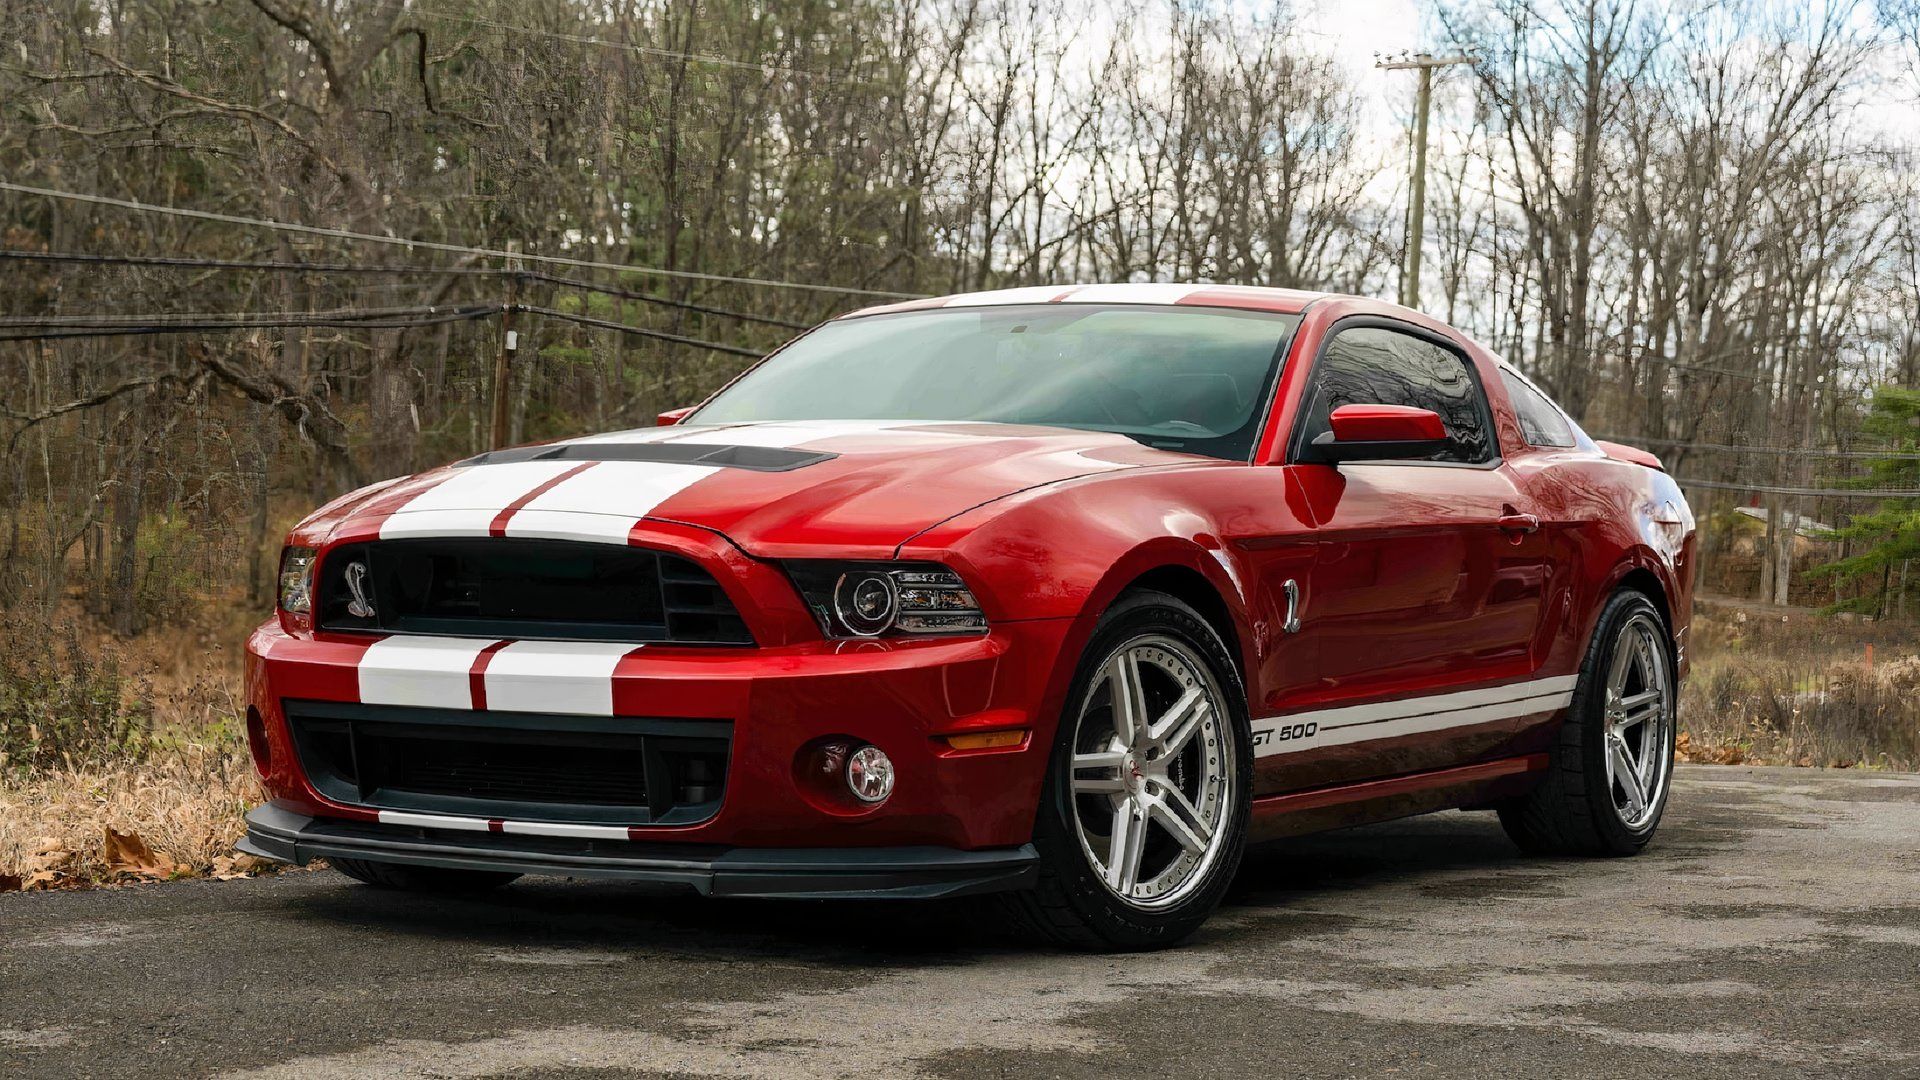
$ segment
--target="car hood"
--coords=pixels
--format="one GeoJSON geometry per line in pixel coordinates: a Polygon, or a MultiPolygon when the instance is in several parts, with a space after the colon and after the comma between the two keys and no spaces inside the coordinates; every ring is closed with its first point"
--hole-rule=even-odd
{"type": "Polygon", "coordinates": [[[366,489],[325,509],[305,526],[392,538],[419,536],[540,536],[622,543],[641,520],[677,522],[717,531],[750,553],[774,557],[827,546],[858,556],[880,555],[947,518],[1019,491],[1086,475],[1155,466],[1204,464],[1212,459],[1153,449],[1119,434],[999,423],[783,422],[777,423],[640,429],[484,454],[452,466],[366,489]]]}

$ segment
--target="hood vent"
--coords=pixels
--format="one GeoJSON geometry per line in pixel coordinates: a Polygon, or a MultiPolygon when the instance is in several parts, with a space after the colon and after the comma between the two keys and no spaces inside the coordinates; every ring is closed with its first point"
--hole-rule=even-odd
{"type": "Polygon", "coordinates": [[[608,461],[695,464],[763,472],[786,472],[836,458],[834,453],[745,445],[725,445],[673,442],[581,442],[553,445],[520,447],[487,452],[455,463],[455,467],[534,461],[608,461]]]}

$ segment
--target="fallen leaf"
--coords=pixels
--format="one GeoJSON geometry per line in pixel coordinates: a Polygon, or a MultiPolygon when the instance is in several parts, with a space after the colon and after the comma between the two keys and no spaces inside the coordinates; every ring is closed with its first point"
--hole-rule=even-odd
{"type": "Polygon", "coordinates": [[[0,893],[12,891],[20,891],[23,887],[23,881],[20,875],[0,874],[0,893]]]}
{"type": "Polygon", "coordinates": [[[120,833],[109,826],[105,828],[104,858],[110,870],[117,873],[128,873],[143,877],[166,878],[176,871],[175,864],[156,855],[138,835],[133,833],[120,833]]]}
{"type": "Polygon", "coordinates": [[[40,870],[26,875],[22,880],[22,890],[31,890],[37,887],[49,885],[58,880],[59,876],[56,872],[49,870],[40,870]]]}

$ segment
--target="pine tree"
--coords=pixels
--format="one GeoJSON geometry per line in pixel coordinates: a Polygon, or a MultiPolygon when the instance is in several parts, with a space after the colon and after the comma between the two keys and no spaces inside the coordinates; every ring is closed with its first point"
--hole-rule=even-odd
{"type": "MultiPolygon", "coordinates": [[[[1871,591],[1836,605],[1840,609],[1884,616],[1894,607],[1895,594],[1907,587],[1904,565],[1920,556],[1920,501],[1903,498],[1883,500],[1877,510],[1857,517],[1833,535],[1850,546],[1863,548],[1860,553],[1825,565],[1816,572],[1831,575],[1843,583],[1869,583],[1871,591]]],[[[1849,482],[1849,486],[1870,489],[1920,490],[1920,440],[1920,390],[1885,387],[1877,388],[1861,431],[1876,441],[1889,456],[1872,460],[1865,476],[1849,482]]]]}

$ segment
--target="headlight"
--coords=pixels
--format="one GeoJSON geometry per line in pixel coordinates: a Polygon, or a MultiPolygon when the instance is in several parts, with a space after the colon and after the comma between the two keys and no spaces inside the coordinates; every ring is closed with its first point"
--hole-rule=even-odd
{"type": "Polygon", "coordinates": [[[801,560],[784,564],[825,632],[832,637],[874,637],[886,634],[962,634],[984,632],[988,626],[975,598],[956,573],[936,563],[852,562],[801,560]]]}
{"type": "Polygon", "coordinates": [[[304,614],[311,612],[312,576],[315,552],[312,548],[288,547],[283,550],[280,567],[278,604],[281,609],[289,613],[304,614]]]}

